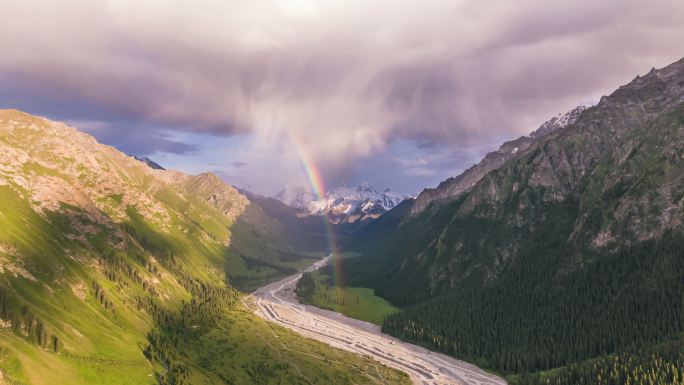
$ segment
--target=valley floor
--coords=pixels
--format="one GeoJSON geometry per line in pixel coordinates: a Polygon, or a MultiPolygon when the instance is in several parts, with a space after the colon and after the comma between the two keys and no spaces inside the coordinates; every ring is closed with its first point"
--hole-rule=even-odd
{"type": "MultiPolygon", "coordinates": [[[[415,384],[426,385],[448,384],[471,385],[502,385],[507,383],[502,379],[486,372],[471,364],[404,342],[381,333],[377,325],[349,318],[338,313],[301,304],[297,300],[294,289],[302,274],[298,273],[282,280],[259,289],[246,299],[246,303],[261,317],[297,332],[304,336],[324,342],[334,347],[339,348],[372,358],[386,365],[408,373],[415,384]]],[[[307,271],[312,271],[326,264],[329,258],[325,258],[310,267],[307,271]]],[[[387,383],[384,378],[376,378],[378,383],[387,383]]],[[[375,377],[376,373],[368,373],[369,377],[375,377]]]]}
{"type": "Polygon", "coordinates": [[[340,313],[352,318],[373,323],[377,325],[381,325],[384,318],[389,314],[395,313],[399,310],[381,297],[376,296],[373,289],[360,287],[343,287],[329,284],[330,280],[329,276],[319,270],[310,273],[311,280],[314,282],[313,293],[309,296],[305,298],[299,295],[299,301],[304,304],[314,305],[319,308],[330,310],[340,313]]]}

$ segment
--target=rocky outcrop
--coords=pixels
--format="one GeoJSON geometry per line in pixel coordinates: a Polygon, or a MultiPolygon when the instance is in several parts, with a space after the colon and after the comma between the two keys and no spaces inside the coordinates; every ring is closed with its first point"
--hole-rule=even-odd
{"type": "Polygon", "coordinates": [[[229,219],[234,220],[243,212],[249,203],[248,198],[240,193],[238,190],[222,181],[219,177],[211,173],[205,173],[198,175],[185,178],[179,185],[183,191],[187,191],[203,198],[206,203],[222,212],[229,219]]]}

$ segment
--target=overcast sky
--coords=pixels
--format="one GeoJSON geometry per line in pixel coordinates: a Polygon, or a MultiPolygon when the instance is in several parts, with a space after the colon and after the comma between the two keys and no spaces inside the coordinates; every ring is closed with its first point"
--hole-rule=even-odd
{"type": "Polygon", "coordinates": [[[545,120],[582,102],[592,102],[653,67],[662,67],[684,56],[684,0],[644,0],[389,1],[316,0],[184,1],[0,1],[0,107],[15,108],[67,122],[128,153],[147,156],[166,166],[194,173],[213,170],[230,183],[264,194],[273,194],[286,183],[306,184],[299,156],[304,152],[320,169],[328,187],[365,182],[403,192],[417,192],[465,169],[504,141],[530,132],[545,120]]]}

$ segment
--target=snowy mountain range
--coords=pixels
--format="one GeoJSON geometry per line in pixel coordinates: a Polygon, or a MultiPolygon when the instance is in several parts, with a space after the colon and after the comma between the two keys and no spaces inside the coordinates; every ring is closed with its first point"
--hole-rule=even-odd
{"type": "Polygon", "coordinates": [[[277,194],[274,198],[300,211],[301,215],[311,215],[326,216],[332,223],[354,223],[374,219],[391,209],[406,199],[412,199],[413,196],[394,193],[389,188],[380,192],[366,182],[356,187],[338,187],[328,191],[323,198],[319,198],[308,189],[299,185],[288,185],[277,194]]]}

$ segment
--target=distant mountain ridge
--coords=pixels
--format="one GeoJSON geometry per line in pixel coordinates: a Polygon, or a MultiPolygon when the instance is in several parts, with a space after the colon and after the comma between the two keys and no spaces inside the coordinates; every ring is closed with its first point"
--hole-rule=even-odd
{"type": "Polygon", "coordinates": [[[160,165],[149,158],[147,157],[143,157],[133,156],[135,159],[144,163],[148,166],[153,169],[161,170],[165,170],[165,168],[160,165]]]}
{"type": "Polygon", "coordinates": [[[333,223],[356,223],[368,221],[376,218],[395,207],[406,199],[412,199],[413,196],[394,193],[389,188],[380,192],[368,183],[364,183],[354,188],[343,186],[327,191],[324,198],[320,199],[304,187],[290,184],[273,197],[286,204],[299,210],[302,215],[326,216],[333,223]]]}
{"type": "Polygon", "coordinates": [[[308,204],[312,201],[316,200],[316,196],[308,189],[303,186],[296,184],[287,184],[283,189],[272,197],[291,207],[302,210],[308,210],[308,204]]]}

